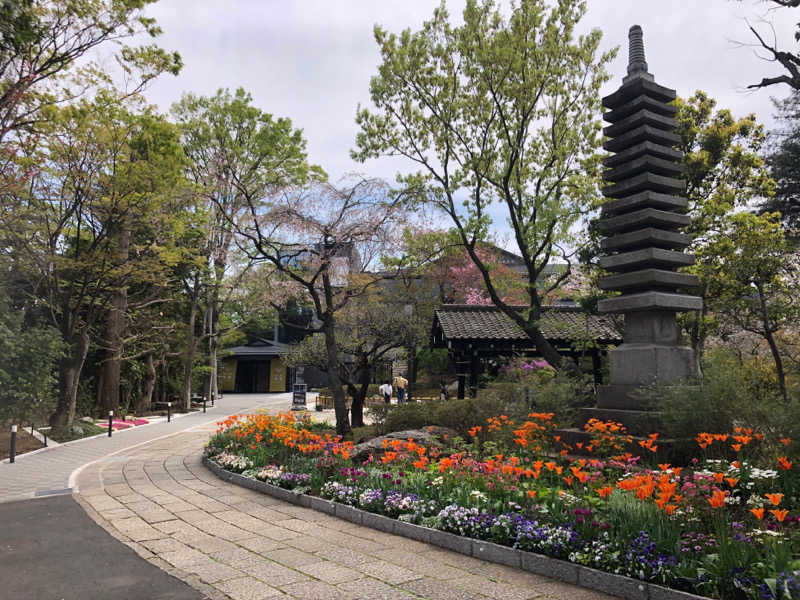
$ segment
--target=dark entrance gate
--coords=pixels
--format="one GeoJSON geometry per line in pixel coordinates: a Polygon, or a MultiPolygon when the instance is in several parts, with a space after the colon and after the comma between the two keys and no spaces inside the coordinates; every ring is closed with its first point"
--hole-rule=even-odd
{"type": "Polygon", "coordinates": [[[270,360],[244,360],[240,358],[238,362],[236,375],[235,390],[236,393],[265,393],[269,392],[270,373],[270,360]]]}

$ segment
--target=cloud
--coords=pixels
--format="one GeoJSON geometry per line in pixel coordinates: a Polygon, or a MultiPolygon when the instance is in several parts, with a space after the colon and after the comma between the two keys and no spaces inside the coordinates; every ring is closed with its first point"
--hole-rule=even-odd
{"type": "MultiPolygon", "coordinates": [[[[186,91],[207,95],[222,87],[244,87],[262,110],[277,116],[287,116],[305,133],[311,161],[323,166],[334,180],[346,173],[356,172],[393,179],[397,172],[411,170],[412,166],[402,159],[379,159],[360,165],[349,158],[357,129],[354,120],[357,105],[369,103],[369,80],[376,72],[380,59],[372,33],[376,23],[392,32],[419,28],[438,4],[438,0],[310,0],[296,1],[274,0],[162,0],[147,9],[165,31],[159,42],[166,49],[179,51],[186,65],[179,77],[161,77],[149,90],[148,99],[165,110],[186,91]]],[[[649,68],[659,83],[676,89],[684,98],[701,88],[738,116],[754,112],[763,123],[772,123],[771,95],[783,97],[789,93],[785,87],[746,93],[743,88],[778,70],[774,65],[758,59],[750,48],[737,47],[731,40],[752,42],[745,18],[755,23],[765,12],[765,5],[752,0],[741,2],[722,0],[588,0],[588,12],[581,25],[585,32],[594,27],[602,29],[604,49],[620,45],[620,52],[611,66],[612,78],[603,93],[613,92],[626,72],[628,27],[636,22],[643,27],[649,68]]],[[[796,18],[785,18],[786,12],[765,14],[774,21],[778,39],[791,44],[796,18]]],[[[447,2],[451,14],[458,18],[464,1],[447,2]]]]}

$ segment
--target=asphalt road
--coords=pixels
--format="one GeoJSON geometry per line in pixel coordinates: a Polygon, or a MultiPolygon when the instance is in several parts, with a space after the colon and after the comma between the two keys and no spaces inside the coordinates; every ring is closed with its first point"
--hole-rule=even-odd
{"type": "Polygon", "coordinates": [[[91,520],[72,496],[63,495],[46,498],[0,504],[0,598],[26,600],[160,600],[201,600],[204,595],[141,558],[131,549],[115,539],[91,520]]]}

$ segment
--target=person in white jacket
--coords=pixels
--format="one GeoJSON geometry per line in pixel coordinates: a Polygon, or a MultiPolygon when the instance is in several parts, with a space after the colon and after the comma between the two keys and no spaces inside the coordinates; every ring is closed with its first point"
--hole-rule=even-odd
{"type": "Polygon", "coordinates": [[[379,385],[379,390],[383,397],[386,404],[390,404],[393,391],[392,385],[388,381],[384,381],[380,387],[379,385]]]}

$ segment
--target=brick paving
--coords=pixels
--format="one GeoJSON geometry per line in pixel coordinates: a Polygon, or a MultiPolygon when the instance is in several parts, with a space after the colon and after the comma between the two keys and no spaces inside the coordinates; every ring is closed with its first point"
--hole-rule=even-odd
{"type": "Polygon", "coordinates": [[[516,569],[482,561],[433,546],[359,526],[315,511],[294,505],[221,481],[201,464],[201,448],[215,427],[208,425],[155,441],[91,464],[79,473],[77,499],[95,521],[145,559],[204,593],[209,599],[257,600],[278,598],[387,600],[421,598],[432,600],[525,600],[534,598],[556,600],[612,600],[611,596],[568,585],[516,569]]]}

